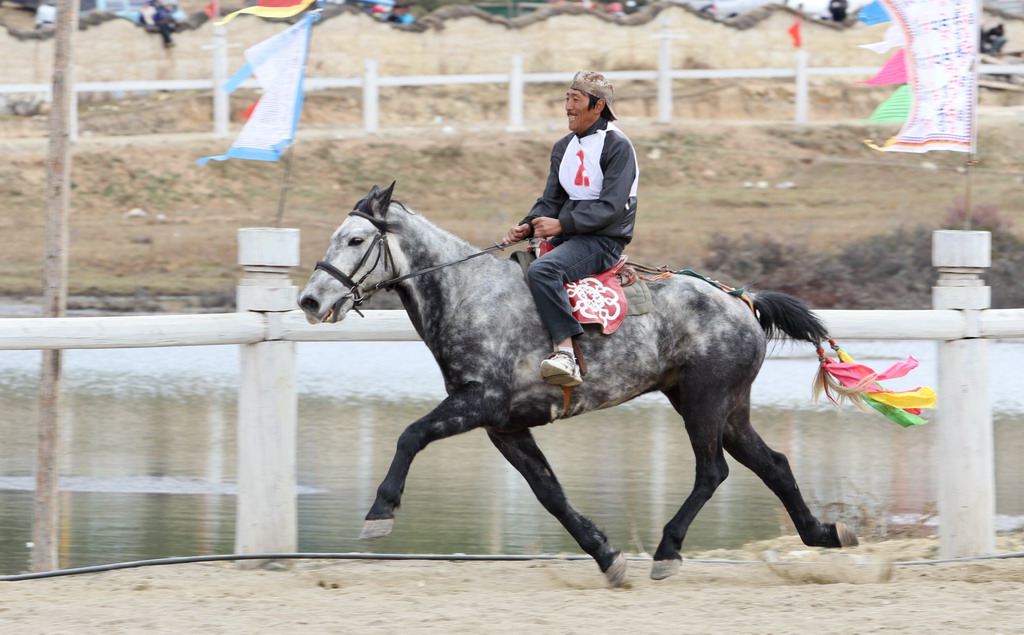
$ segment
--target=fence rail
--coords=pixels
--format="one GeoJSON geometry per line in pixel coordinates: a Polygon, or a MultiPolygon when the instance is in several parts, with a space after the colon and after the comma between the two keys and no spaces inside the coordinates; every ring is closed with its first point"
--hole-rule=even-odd
{"type": "MultiPolygon", "coordinates": [[[[508,73],[432,75],[406,75],[380,76],[376,60],[368,60],[362,76],[338,77],[309,77],[303,86],[306,92],[337,88],[357,88],[362,90],[363,128],[368,135],[379,132],[380,111],[379,91],[381,87],[407,87],[485,84],[507,84],[509,88],[508,107],[508,131],[523,131],[524,111],[524,88],[526,84],[549,83],[567,83],[571,78],[571,73],[553,72],[526,73],[522,71],[522,56],[513,56],[510,61],[510,69],[508,73]]],[[[786,68],[705,69],[672,69],[670,52],[661,50],[656,70],[607,71],[605,76],[614,81],[657,81],[658,119],[659,123],[670,123],[672,119],[672,82],[714,79],[733,79],[794,78],[796,94],[794,122],[807,123],[809,115],[809,77],[832,76],[869,76],[878,71],[877,67],[811,67],[807,53],[801,49],[797,52],[795,66],[786,68]]],[[[82,93],[117,93],[196,90],[211,91],[224,81],[214,79],[83,82],[75,84],[73,89],[75,109],[73,120],[73,137],[78,135],[78,95],[82,93]]],[[[0,94],[38,94],[49,100],[51,84],[0,84],[0,94]]],[[[994,75],[1024,74],[1024,64],[979,65],[979,74],[994,75]]],[[[229,127],[228,108],[214,108],[212,128],[217,136],[226,136],[229,127]]],[[[240,85],[245,88],[259,88],[258,82],[250,79],[240,85]]]]}
{"type": "MultiPolygon", "coordinates": [[[[308,324],[302,311],[268,313],[246,312],[218,314],[192,315],[45,318],[0,318],[0,350],[93,349],[253,344],[268,341],[303,342],[399,341],[419,341],[419,337],[405,312],[400,310],[364,310],[365,318],[351,317],[338,324],[308,324]]],[[[825,310],[815,312],[825,323],[831,336],[843,340],[954,340],[972,338],[991,339],[1024,338],[1024,309],[987,309],[974,318],[956,310],[825,310]]]]}

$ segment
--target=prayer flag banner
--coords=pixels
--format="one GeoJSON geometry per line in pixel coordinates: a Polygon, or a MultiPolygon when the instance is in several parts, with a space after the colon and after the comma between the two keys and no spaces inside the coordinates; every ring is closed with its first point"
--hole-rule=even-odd
{"type": "Polygon", "coordinates": [[[974,151],[975,135],[975,113],[977,97],[976,74],[979,28],[976,0],[880,0],[906,34],[908,45],[905,49],[907,73],[913,97],[909,116],[899,134],[885,143],[883,150],[920,153],[932,150],[974,151]]]}
{"type": "Polygon", "coordinates": [[[266,18],[287,18],[298,14],[310,6],[315,0],[259,0],[258,6],[248,7],[226,15],[214,25],[218,26],[226,24],[240,14],[248,14],[266,18]]]}
{"type": "Polygon", "coordinates": [[[269,161],[277,161],[294,139],[303,103],[303,88],[305,69],[312,23],[320,16],[316,13],[309,13],[305,18],[288,29],[246,50],[245,55],[247,62],[223,87],[229,94],[250,75],[254,74],[263,89],[263,93],[237,139],[224,155],[200,158],[197,162],[202,165],[211,160],[223,161],[232,158],[269,161]]]}

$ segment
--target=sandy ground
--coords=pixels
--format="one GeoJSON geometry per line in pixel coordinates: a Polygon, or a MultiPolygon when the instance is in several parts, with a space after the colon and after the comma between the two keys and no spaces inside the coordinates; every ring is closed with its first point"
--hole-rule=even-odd
{"type": "Polygon", "coordinates": [[[610,590],[592,561],[453,562],[316,560],[295,562],[287,571],[243,570],[227,563],[156,566],[50,579],[0,583],[0,629],[4,633],[279,633],[520,632],[599,633],[617,632],[726,633],[1020,633],[1024,628],[1024,557],[938,564],[892,566],[893,561],[912,561],[935,548],[935,538],[890,541],[841,553],[797,548],[793,539],[781,539],[776,564],[688,560],[673,578],[656,582],[648,579],[649,562],[632,560],[625,587],[610,590]]]}

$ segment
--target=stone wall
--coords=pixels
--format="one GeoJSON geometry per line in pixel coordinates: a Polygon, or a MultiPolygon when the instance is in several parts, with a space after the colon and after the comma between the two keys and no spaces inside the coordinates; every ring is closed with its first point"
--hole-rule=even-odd
{"type": "MultiPolygon", "coordinates": [[[[527,72],[572,72],[581,68],[609,70],[655,69],[661,22],[670,21],[674,68],[726,68],[785,67],[794,64],[794,51],[787,30],[795,19],[794,11],[776,4],[727,22],[717,22],[684,6],[658,3],[625,18],[613,18],[575,6],[554,6],[532,15],[511,20],[494,17],[468,6],[449,6],[424,17],[414,25],[402,26],[381,22],[351,7],[331,6],[313,32],[309,76],[351,76],[363,73],[367,59],[377,59],[381,75],[400,75],[507,72],[512,55],[523,55],[527,72]]],[[[200,14],[190,19],[189,29],[174,35],[178,46],[164,50],[158,35],[147,33],[124,19],[92,20],[75,34],[75,81],[97,81],[210,78],[212,25],[200,14]]],[[[879,41],[887,25],[867,26],[851,20],[846,26],[806,19],[801,30],[813,66],[881,66],[885,59],[856,45],[879,41]]],[[[6,61],[0,83],[50,83],[53,39],[9,29],[0,33],[0,55],[6,61]]],[[[286,28],[287,24],[242,15],[227,25],[229,41],[237,45],[229,50],[231,72],[242,64],[244,49],[286,28]]],[[[986,23],[1005,22],[1011,47],[1024,42],[1024,20],[998,14],[987,16],[986,23]]]]}

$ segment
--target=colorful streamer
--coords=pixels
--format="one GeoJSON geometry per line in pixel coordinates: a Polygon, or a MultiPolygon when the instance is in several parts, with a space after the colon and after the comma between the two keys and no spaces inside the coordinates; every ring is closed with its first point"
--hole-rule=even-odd
{"type": "Polygon", "coordinates": [[[864,401],[879,412],[900,425],[906,427],[924,424],[928,422],[920,417],[921,408],[934,408],[938,397],[930,387],[919,387],[912,390],[895,392],[884,388],[878,381],[903,377],[919,366],[918,361],[912,357],[894,364],[880,374],[867,366],[858,363],[842,349],[833,346],[840,360],[835,360],[822,354],[822,369],[846,387],[860,393],[864,401]]]}
{"type": "Polygon", "coordinates": [[[858,12],[857,19],[867,25],[873,25],[888,22],[892,19],[879,0],[875,1],[865,6],[858,12]]]}
{"type": "Polygon", "coordinates": [[[908,81],[905,59],[905,51],[901,50],[896,52],[876,75],[870,79],[859,82],[867,84],[876,85],[906,84],[908,81]]]}
{"type": "Polygon", "coordinates": [[[871,122],[902,122],[906,121],[911,110],[912,95],[910,87],[905,84],[898,88],[886,101],[879,105],[873,113],[867,120],[871,122]]]}
{"type": "Polygon", "coordinates": [[[859,48],[864,48],[879,54],[883,54],[894,48],[906,45],[906,39],[903,30],[897,25],[890,25],[887,29],[882,41],[878,43],[858,45],[859,48]]]}

